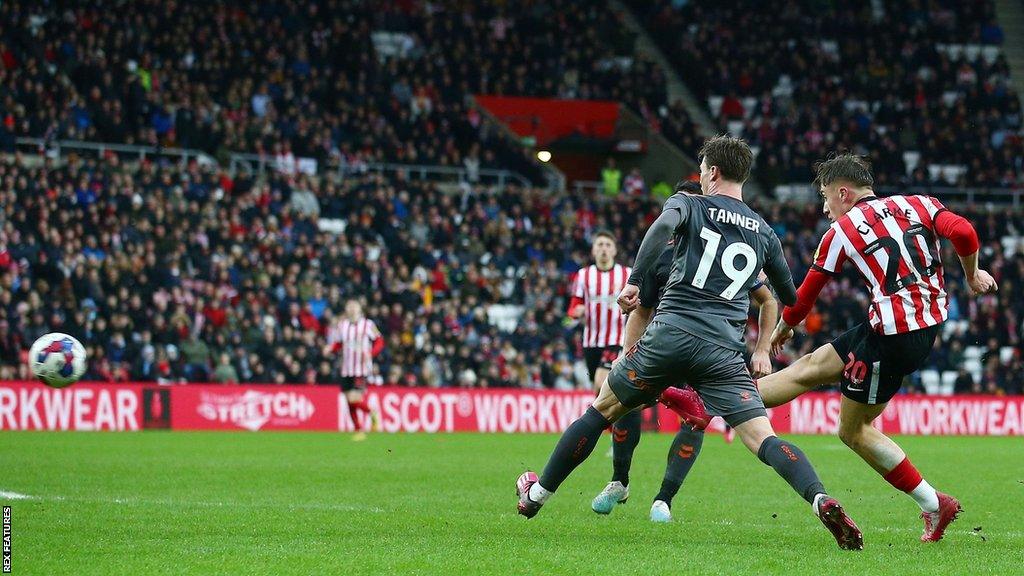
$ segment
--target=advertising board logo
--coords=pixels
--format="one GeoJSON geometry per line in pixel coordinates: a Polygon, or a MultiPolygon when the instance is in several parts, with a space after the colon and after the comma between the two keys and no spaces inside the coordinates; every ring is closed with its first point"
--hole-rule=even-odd
{"type": "Polygon", "coordinates": [[[253,390],[243,392],[222,393],[218,392],[201,392],[197,412],[200,416],[210,421],[237,426],[252,431],[259,430],[269,423],[274,426],[293,426],[309,420],[315,412],[314,404],[306,395],[294,392],[280,392],[266,393],[253,390]]]}

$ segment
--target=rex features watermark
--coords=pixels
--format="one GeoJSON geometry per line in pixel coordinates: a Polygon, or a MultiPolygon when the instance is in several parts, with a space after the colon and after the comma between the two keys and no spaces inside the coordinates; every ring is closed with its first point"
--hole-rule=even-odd
{"type": "Polygon", "coordinates": [[[12,533],[11,526],[12,508],[9,506],[3,506],[2,515],[3,513],[2,552],[2,572],[6,574],[12,572],[12,533]]]}

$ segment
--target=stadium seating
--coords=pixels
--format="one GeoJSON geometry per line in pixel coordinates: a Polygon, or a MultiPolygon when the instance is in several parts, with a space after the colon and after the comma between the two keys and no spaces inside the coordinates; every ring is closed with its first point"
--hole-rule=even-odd
{"type": "Polygon", "coordinates": [[[563,0],[533,4],[530,9],[509,13],[499,1],[481,1],[463,4],[424,2],[330,2],[310,5],[300,2],[220,4],[190,0],[172,3],[144,0],[112,10],[98,1],[81,3],[74,8],[24,1],[4,2],[0,14],[10,25],[0,30],[2,44],[0,149],[12,150],[15,136],[172,146],[205,150],[224,163],[230,152],[249,152],[280,158],[311,158],[322,168],[380,162],[510,169],[539,183],[544,180],[526,149],[489,123],[466,99],[474,93],[616,100],[624,102],[676,142],[695,143],[694,129],[682,108],[667,101],[664,75],[659,67],[634,50],[634,40],[604,1],[581,3],[563,0]]]}
{"type": "Polygon", "coordinates": [[[692,90],[704,100],[722,128],[743,137],[762,150],[758,177],[769,186],[810,182],[812,164],[833,149],[847,148],[871,156],[879,186],[1020,187],[1024,177],[1019,98],[1008,81],[1009,68],[999,48],[1004,35],[995,21],[993,2],[936,1],[932,2],[825,3],[791,0],[783,2],[635,1],[630,3],[692,90]]]}

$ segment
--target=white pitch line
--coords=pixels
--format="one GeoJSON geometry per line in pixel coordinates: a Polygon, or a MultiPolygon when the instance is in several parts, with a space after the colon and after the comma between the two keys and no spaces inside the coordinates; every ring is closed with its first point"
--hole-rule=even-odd
{"type": "Polygon", "coordinates": [[[11,500],[18,500],[33,499],[34,497],[29,495],[8,491],[0,491],[0,499],[11,500]]]}
{"type": "Polygon", "coordinates": [[[184,506],[238,508],[248,509],[253,508],[284,508],[288,509],[383,513],[383,508],[344,504],[316,503],[265,502],[257,503],[210,501],[200,501],[114,497],[110,498],[69,496],[32,496],[14,492],[0,491],[0,499],[8,499],[12,500],[29,499],[52,501],[67,501],[127,505],[164,506],[180,507],[184,506]]]}

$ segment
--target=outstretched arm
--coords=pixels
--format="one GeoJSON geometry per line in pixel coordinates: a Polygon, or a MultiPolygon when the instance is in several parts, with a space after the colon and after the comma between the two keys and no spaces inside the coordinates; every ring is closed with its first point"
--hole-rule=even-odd
{"type": "Polygon", "coordinates": [[[671,238],[674,231],[681,221],[681,216],[678,210],[671,209],[663,212],[654,222],[645,235],[638,252],[628,283],[640,287],[644,279],[651,276],[664,247],[671,238]]]}
{"type": "Polygon", "coordinates": [[[812,308],[821,290],[830,280],[831,276],[817,269],[810,269],[797,292],[796,303],[784,309],[780,320],[771,337],[771,344],[773,355],[781,353],[783,346],[793,337],[793,329],[804,320],[812,308]]]}
{"type": "Polygon", "coordinates": [[[639,303],[639,293],[645,278],[653,278],[658,259],[665,246],[682,220],[682,215],[678,209],[667,209],[659,216],[648,230],[642,242],[626,287],[621,291],[618,301],[621,309],[627,313],[633,311],[639,303]]]}
{"type": "Polygon", "coordinates": [[[778,295],[778,299],[787,306],[792,306],[797,300],[796,291],[791,271],[785,258],[782,249],[781,242],[773,234],[773,241],[764,267],[764,271],[778,295]]]}
{"type": "Polygon", "coordinates": [[[975,294],[979,295],[997,291],[998,287],[991,275],[978,267],[978,259],[980,244],[976,230],[968,220],[944,208],[936,214],[933,221],[936,232],[942,237],[950,239],[959,258],[965,274],[965,278],[975,294]]]}
{"type": "Polygon", "coordinates": [[[809,313],[821,290],[825,286],[832,276],[838,273],[846,259],[842,242],[837,238],[834,225],[824,234],[814,257],[814,262],[796,294],[795,302],[786,304],[782,317],[772,336],[771,346],[774,354],[780,353],[784,344],[792,338],[794,327],[804,320],[809,313]]]}

